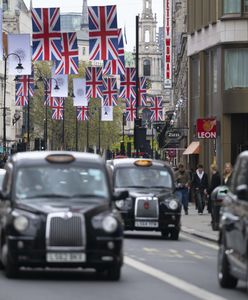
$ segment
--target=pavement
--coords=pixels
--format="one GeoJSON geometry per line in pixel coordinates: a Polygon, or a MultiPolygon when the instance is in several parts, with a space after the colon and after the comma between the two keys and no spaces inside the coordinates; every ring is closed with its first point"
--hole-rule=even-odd
{"type": "Polygon", "coordinates": [[[195,210],[195,204],[193,203],[189,203],[189,206],[188,215],[185,215],[183,210],[182,213],[182,229],[181,227],[182,232],[188,233],[192,235],[206,239],[213,242],[217,242],[219,233],[218,231],[213,231],[211,225],[211,215],[207,212],[206,207],[202,215],[199,215],[197,210],[195,210]]]}

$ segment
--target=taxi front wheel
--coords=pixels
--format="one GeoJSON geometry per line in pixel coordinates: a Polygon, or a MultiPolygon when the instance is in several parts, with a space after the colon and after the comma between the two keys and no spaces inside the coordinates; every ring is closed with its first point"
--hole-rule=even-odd
{"type": "Polygon", "coordinates": [[[117,265],[114,265],[110,268],[107,270],[107,275],[108,279],[114,281],[118,281],[120,279],[121,275],[121,268],[120,264],[115,264],[117,265]]]}

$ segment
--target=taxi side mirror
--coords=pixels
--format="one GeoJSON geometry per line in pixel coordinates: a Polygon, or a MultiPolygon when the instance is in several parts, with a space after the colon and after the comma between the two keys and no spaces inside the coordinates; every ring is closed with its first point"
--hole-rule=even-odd
{"type": "Polygon", "coordinates": [[[241,200],[248,200],[248,186],[246,184],[242,184],[236,187],[236,194],[238,199],[241,200]]]}
{"type": "Polygon", "coordinates": [[[113,197],[113,201],[122,200],[123,200],[129,197],[129,192],[127,191],[122,191],[120,192],[114,192],[113,197]]]}

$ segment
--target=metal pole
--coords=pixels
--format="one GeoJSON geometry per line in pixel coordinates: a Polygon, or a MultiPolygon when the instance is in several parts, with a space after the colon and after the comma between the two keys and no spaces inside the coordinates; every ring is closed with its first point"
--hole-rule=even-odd
{"type": "Polygon", "coordinates": [[[48,101],[47,97],[48,97],[47,91],[48,87],[48,84],[45,78],[45,103],[46,103],[45,108],[46,112],[45,110],[45,135],[44,139],[45,145],[45,150],[47,150],[47,144],[48,136],[47,138],[48,130],[48,123],[47,125],[48,119],[48,101]]]}
{"type": "Polygon", "coordinates": [[[86,126],[87,124],[86,131],[86,150],[88,153],[89,149],[89,120],[85,121],[87,122],[86,126]]]}
{"type": "Polygon", "coordinates": [[[124,143],[124,127],[125,117],[125,113],[123,113],[122,118],[122,139],[124,143]]]}
{"type": "Polygon", "coordinates": [[[62,149],[65,150],[65,100],[64,102],[63,114],[62,129],[62,149]]]}
{"type": "Polygon", "coordinates": [[[27,149],[29,152],[30,148],[30,97],[29,92],[30,92],[29,90],[30,78],[28,74],[28,96],[27,94],[28,100],[27,115],[27,148],[29,149],[27,149]]]}
{"type": "Polygon", "coordinates": [[[77,113],[77,105],[76,108],[76,116],[75,114],[76,118],[75,117],[76,125],[76,132],[75,137],[76,151],[78,151],[78,128],[77,113]]]}
{"type": "Polygon", "coordinates": [[[138,125],[137,126],[138,118],[138,114],[139,102],[138,104],[139,98],[139,87],[138,89],[139,83],[139,16],[136,16],[136,55],[135,59],[136,71],[136,116],[134,124],[134,143],[136,150],[136,157],[138,157],[138,147],[137,143],[138,125]]]}
{"type": "Polygon", "coordinates": [[[3,108],[3,154],[7,153],[6,152],[6,89],[7,73],[7,57],[4,57],[4,91],[3,108]]]}
{"type": "Polygon", "coordinates": [[[154,157],[154,145],[153,147],[154,141],[154,136],[153,127],[153,123],[151,124],[152,126],[152,160],[154,157]]]}
{"type": "Polygon", "coordinates": [[[101,108],[99,108],[99,118],[98,133],[98,141],[99,149],[99,153],[100,155],[101,141],[101,132],[100,128],[101,116],[101,108]]]}

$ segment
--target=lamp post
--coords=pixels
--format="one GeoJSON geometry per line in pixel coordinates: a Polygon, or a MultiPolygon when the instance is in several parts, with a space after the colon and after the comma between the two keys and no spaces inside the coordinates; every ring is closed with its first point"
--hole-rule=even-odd
{"type": "Polygon", "coordinates": [[[3,55],[4,65],[4,90],[3,107],[3,152],[5,155],[6,149],[6,90],[7,72],[7,61],[10,56],[13,55],[17,57],[19,61],[16,67],[16,69],[20,71],[23,70],[23,65],[22,67],[21,59],[19,55],[15,53],[9,53],[8,55],[4,56],[3,55]]]}
{"type": "MultiPolygon", "coordinates": [[[[44,95],[45,101],[45,120],[44,137],[45,149],[43,150],[47,150],[47,146],[48,132],[48,100],[47,102],[48,94],[48,87],[51,80],[55,80],[55,85],[54,90],[59,90],[59,88],[58,83],[56,79],[52,77],[43,77],[40,75],[38,79],[38,82],[43,82],[44,86],[44,91],[45,91],[44,95]]],[[[36,84],[35,89],[37,89],[38,88],[36,84]]]]}
{"type": "Polygon", "coordinates": [[[78,122],[77,115],[78,111],[77,106],[75,106],[76,110],[74,111],[76,112],[75,116],[75,120],[76,124],[75,123],[76,126],[75,127],[76,131],[75,136],[75,141],[76,151],[78,151],[78,122]]]}

